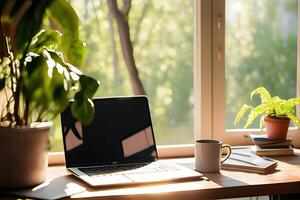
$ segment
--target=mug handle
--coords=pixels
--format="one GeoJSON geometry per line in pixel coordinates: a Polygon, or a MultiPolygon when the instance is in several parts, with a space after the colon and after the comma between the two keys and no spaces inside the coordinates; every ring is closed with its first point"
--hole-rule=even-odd
{"type": "Polygon", "coordinates": [[[221,149],[225,148],[229,148],[228,149],[227,155],[221,160],[221,163],[225,162],[229,157],[231,154],[232,149],[231,149],[230,145],[224,144],[223,143],[221,149]]]}

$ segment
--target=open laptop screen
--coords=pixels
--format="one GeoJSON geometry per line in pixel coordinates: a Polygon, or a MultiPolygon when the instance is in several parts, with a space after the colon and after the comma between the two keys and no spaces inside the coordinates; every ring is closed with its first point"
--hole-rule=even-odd
{"type": "Polygon", "coordinates": [[[87,126],[83,126],[71,116],[70,107],[65,110],[61,115],[61,119],[66,163],[66,167],[75,167],[94,166],[108,164],[143,162],[149,162],[153,161],[157,158],[157,154],[149,108],[146,96],[136,96],[134,97],[121,97],[94,99],[95,111],[95,115],[92,123],[87,126]]]}

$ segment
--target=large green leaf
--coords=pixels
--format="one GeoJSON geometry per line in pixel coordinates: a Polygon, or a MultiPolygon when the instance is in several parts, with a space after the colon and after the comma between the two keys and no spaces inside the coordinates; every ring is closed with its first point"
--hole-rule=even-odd
{"type": "Polygon", "coordinates": [[[63,58],[56,52],[49,50],[44,50],[44,53],[48,59],[47,61],[48,65],[48,75],[51,80],[52,93],[52,97],[53,103],[51,108],[52,110],[51,111],[54,117],[59,113],[63,111],[67,106],[69,102],[67,101],[70,99],[69,95],[71,86],[70,79],[69,70],[68,72],[67,66],[63,60],[63,58]]]}
{"type": "Polygon", "coordinates": [[[22,92],[26,100],[31,103],[31,108],[43,107],[45,108],[49,107],[51,100],[51,88],[52,90],[47,74],[47,60],[45,57],[41,56],[35,56],[37,57],[32,57],[30,62],[27,62],[26,69],[23,73],[24,81],[23,85],[22,86],[22,92]]]}
{"type": "Polygon", "coordinates": [[[86,49],[85,45],[79,38],[72,36],[69,34],[64,34],[63,39],[63,44],[61,47],[65,57],[67,61],[77,66],[82,66],[84,61],[86,57],[86,49]]]}
{"type": "Polygon", "coordinates": [[[61,112],[67,107],[69,103],[68,98],[69,100],[68,94],[69,96],[69,91],[66,80],[64,74],[59,73],[57,68],[54,68],[53,70],[53,74],[51,78],[52,95],[52,99],[53,103],[51,105],[51,111],[52,117],[54,117],[61,112]]]}
{"type": "Polygon", "coordinates": [[[78,37],[79,25],[79,19],[76,13],[70,4],[65,0],[52,0],[52,4],[48,7],[47,11],[52,20],[53,20],[63,34],[69,34],[73,33],[77,38],[78,37]]]}
{"type": "Polygon", "coordinates": [[[15,39],[16,39],[16,45],[18,49],[23,49],[26,44],[31,40],[33,36],[39,32],[43,21],[46,8],[51,4],[52,0],[32,0],[31,5],[24,14],[21,19],[17,28],[15,39]]]}
{"type": "Polygon", "coordinates": [[[85,75],[80,75],[79,84],[80,82],[80,91],[79,91],[75,94],[74,101],[71,106],[71,111],[73,116],[85,125],[91,123],[94,116],[95,111],[94,109],[94,105],[91,99],[97,90],[99,86],[99,82],[92,78],[85,75]]]}
{"type": "Polygon", "coordinates": [[[75,96],[74,102],[71,105],[71,112],[74,117],[79,120],[82,124],[87,125],[92,122],[95,112],[94,105],[91,99],[89,99],[85,98],[83,94],[80,92],[78,92],[75,96]]]}
{"type": "Polygon", "coordinates": [[[79,80],[81,88],[81,92],[83,93],[84,97],[88,98],[92,98],[96,92],[98,88],[100,83],[96,80],[92,78],[85,75],[81,75],[79,80]]]}
{"type": "Polygon", "coordinates": [[[41,53],[42,52],[44,48],[55,50],[61,45],[61,37],[59,32],[55,30],[43,30],[41,31],[33,37],[31,44],[29,48],[29,51],[37,53],[41,53]]]}
{"type": "Polygon", "coordinates": [[[52,79],[52,85],[54,88],[53,98],[54,102],[60,106],[56,106],[56,111],[60,112],[64,110],[68,104],[67,100],[70,99],[69,94],[73,85],[79,83],[80,87],[76,90],[77,92],[74,98],[74,105],[72,105],[73,109],[76,107],[76,111],[73,111],[74,117],[84,124],[90,123],[93,118],[94,108],[90,104],[91,99],[97,90],[99,86],[99,82],[92,78],[85,75],[82,75],[80,70],[73,66],[65,62],[61,56],[55,52],[47,50],[51,58],[55,61],[56,65],[53,68],[53,74],[51,75],[52,79]],[[73,79],[71,73],[78,75],[79,79],[73,79]]]}
{"type": "Polygon", "coordinates": [[[83,64],[85,57],[86,52],[84,43],[79,39],[79,19],[75,11],[67,1],[63,0],[53,0],[52,4],[48,7],[48,14],[51,19],[59,29],[60,33],[61,31],[63,35],[62,41],[64,43],[61,46],[64,55],[65,60],[75,65],[80,66],[83,64]]]}

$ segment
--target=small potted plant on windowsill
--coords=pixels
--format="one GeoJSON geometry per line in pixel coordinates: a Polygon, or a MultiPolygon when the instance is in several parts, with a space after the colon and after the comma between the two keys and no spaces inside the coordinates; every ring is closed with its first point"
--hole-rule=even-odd
{"type": "Polygon", "coordinates": [[[50,124],[48,123],[68,106],[70,100],[74,100],[71,107],[72,115],[85,125],[92,121],[94,113],[92,98],[99,86],[99,82],[92,78],[81,73],[77,66],[82,64],[85,52],[84,44],[79,38],[78,17],[68,2],[64,0],[22,0],[18,1],[2,0],[0,7],[0,132],[0,188],[23,188],[39,184],[45,180],[47,161],[48,139],[50,124]],[[41,30],[42,25],[47,20],[53,29],[41,30]]]}
{"type": "Polygon", "coordinates": [[[263,125],[263,121],[266,128],[267,137],[271,139],[286,139],[287,134],[289,125],[291,120],[298,127],[300,127],[300,122],[296,116],[295,106],[300,103],[300,98],[293,98],[286,100],[281,98],[277,96],[271,97],[270,93],[263,87],[259,87],[251,92],[251,100],[254,95],[259,94],[261,99],[261,104],[255,107],[250,106],[245,103],[236,115],[235,124],[239,122],[246,112],[250,111],[249,116],[248,114],[248,119],[244,127],[246,128],[253,122],[255,118],[261,115],[260,128],[262,129],[263,125]]]}

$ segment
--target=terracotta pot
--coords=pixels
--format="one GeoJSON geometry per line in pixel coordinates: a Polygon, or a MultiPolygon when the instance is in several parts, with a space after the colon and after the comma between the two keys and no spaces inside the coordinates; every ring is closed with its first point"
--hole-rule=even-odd
{"type": "Polygon", "coordinates": [[[271,139],[286,139],[289,126],[290,122],[290,119],[285,117],[284,118],[274,117],[269,117],[269,116],[264,118],[265,125],[266,127],[267,137],[271,139]]]}
{"type": "Polygon", "coordinates": [[[50,123],[43,123],[38,126],[40,127],[28,128],[20,128],[0,127],[0,188],[5,189],[20,188],[24,188],[34,186],[39,184],[45,181],[48,162],[48,140],[49,132],[51,125],[50,123]]]}

